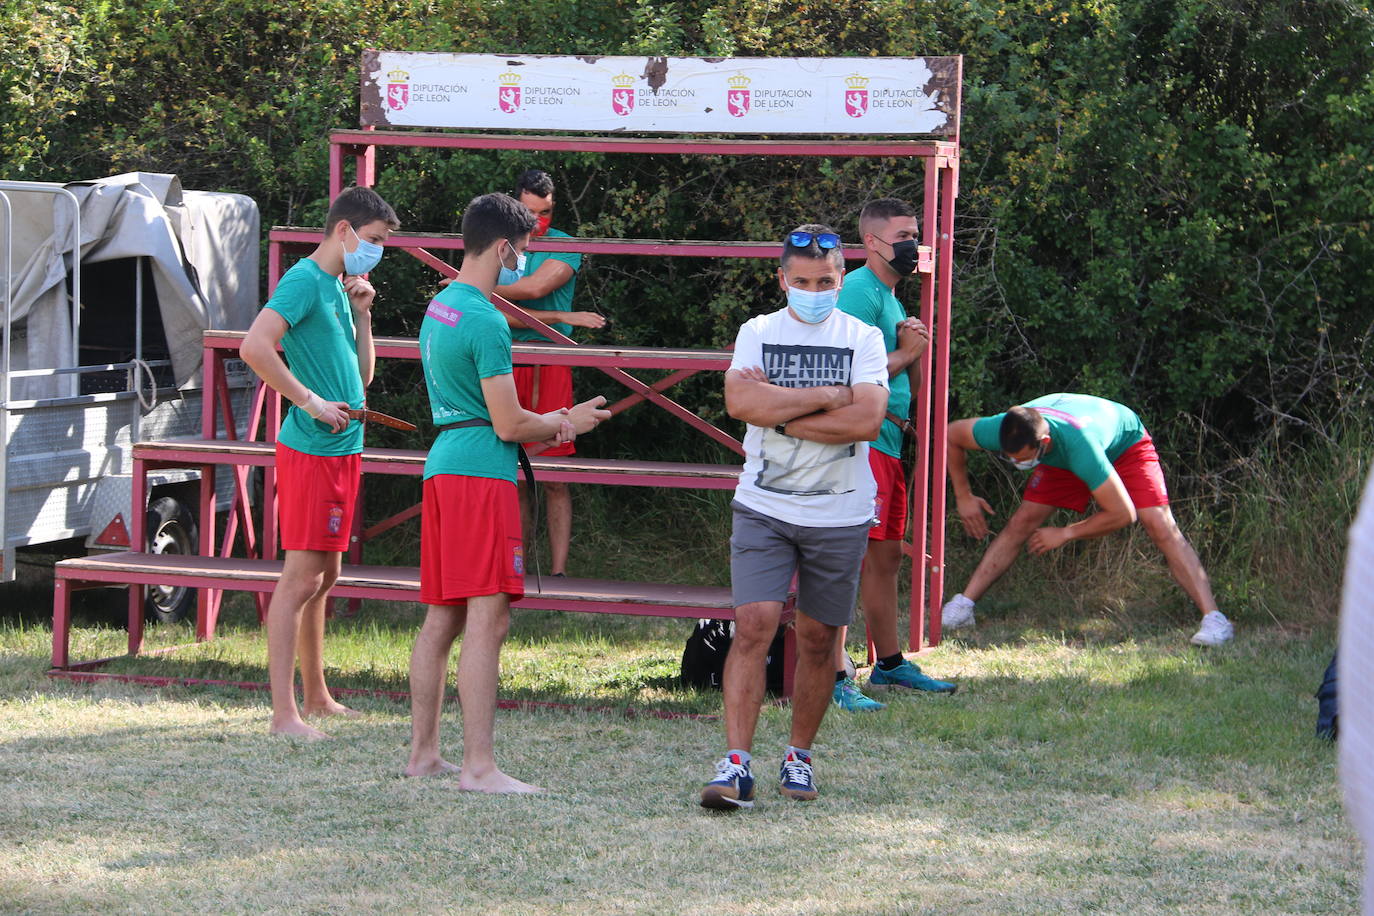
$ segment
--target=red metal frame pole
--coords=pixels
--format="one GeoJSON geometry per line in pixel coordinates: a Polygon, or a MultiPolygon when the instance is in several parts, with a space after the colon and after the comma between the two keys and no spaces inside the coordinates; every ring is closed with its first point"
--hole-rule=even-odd
{"type": "MultiPolygon", "coordinates": [[[[929,564],[930,489],[930,455],[933,444],[931,421],[931,387],[933,362],[944,357],[936,337],[920,361],[919,381],[916,392],[917,406],[915,417],[917,451],[912,478],[912,526],[911,604],[909,622],[909,636],[911,649],[918,652],[924,644],[927,601],[925,586],[929,564]]],[[[935,160],[926,158],[925,165],[922,225],[925,244],[938,252],[938,208],[940,188],[935,160]]],[[[928,273],[921,276],[919,312],[921,319],[935,335],[935,278],[928,273]]]]}
{"type": "Polygon", "coordinates": [[[930,613],[930,643],[937,646],[941,639],[941,611],[943,602],[945,549],[947,430],[948,417],[949,357],[951,331],[954,216],[958,187],[958,160],[957,151],[947,159],[941,174],[940,246],[937,262],[937,273],[939,314],[936,333],[941,359],[936,369],[934,399],[933,474],[933,493],[931,519],[930,613]]]}

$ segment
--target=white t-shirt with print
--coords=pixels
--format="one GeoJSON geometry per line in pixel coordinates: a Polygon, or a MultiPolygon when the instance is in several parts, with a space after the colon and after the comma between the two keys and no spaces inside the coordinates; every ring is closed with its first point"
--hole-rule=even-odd
{"type": "MultiPolygon", "coordinates": [[[[748,425],[743,445],[746,457],[734,498],[746,507],[788,523],[813,527],[844,527],[862,524],[874,519],[876,487],[869,465],[867,441],[850,444],[823,444],[780,434],[775,429],[748,425]]],[[[880,330],[836,309],[825,321],[815,324],[802,323],[785,308],[745,322],[737,336],[730,369],[762,367],[771,383],[791,388],[870,383],[888,389],[887,357],[880,330]]]]}

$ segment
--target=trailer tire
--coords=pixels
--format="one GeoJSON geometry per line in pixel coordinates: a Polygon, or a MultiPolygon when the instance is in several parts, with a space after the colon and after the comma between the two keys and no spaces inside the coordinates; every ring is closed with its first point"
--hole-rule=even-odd
{"type": "MultiPolygon", "coordinates": [[[[150,501],[147,511],[148,552],[156,554],[180,554],[193,555],[197,553],[198,527],[195,516],[182,501],[172,496],[159,496],[150,501]]],[[[184,586],[168,586],[150,585],[147,589],[145,608],[147,619],[170,623],[181,621],[194,613],[196,589],[184,586]]]]}

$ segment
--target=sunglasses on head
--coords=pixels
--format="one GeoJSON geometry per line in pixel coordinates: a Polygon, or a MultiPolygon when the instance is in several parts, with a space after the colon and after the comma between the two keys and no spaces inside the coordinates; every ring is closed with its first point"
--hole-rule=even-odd
{"type": "Polygon", "coordinates": [[[819,248],[828,250],[839,247],[841,243],[839,236],[833,233],[819,233],[815,234],[804,231],[794,231],[787,236],[787,244],[796,248],[804,248],[810,246],[814,240],[819,248]]]}

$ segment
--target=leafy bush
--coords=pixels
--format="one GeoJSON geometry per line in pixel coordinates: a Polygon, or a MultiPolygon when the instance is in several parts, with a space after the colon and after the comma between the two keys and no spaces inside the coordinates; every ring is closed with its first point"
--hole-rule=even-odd
{"type": "MultiPolygon", "coordinates": [[[[326,131],[356,122],[359,53],[366,47],[426,50],[738,55],[965,55],[965,103],[953,353],[954,413],[981,413],[1047,390],[1074,389],[1120,399],[1139,408],[1160,438],[1205,464],[1297,430],[1337,440],[1347,417],[1368,410],[1374,205],[1374,24],[1368,4],[1330,0],[935,0],[917,5],[905,0],[529,0],[516,4],[479,0],[134,0],[69,6],[55,0],[0,0],[0,171],[8,178],[67,179],[133,169],[178,172],[189,186],[241,191],[258,199],[268,224],[319,223],[326,201],[326,131]],[[1199,423],[1215,433],[1183,441],[1199,423]]],[[[798,222],[819,218],[853,237],[856,208],[877,194],[920,198],[920,165],[904,160],[761,161],[751,159],[403,151],[382,156],[379,189],[399,208],[407,229],[453,230],[461,204],[477,193],[508,187],[514,174],[532,163],[551,170],[560,186],[559,225],[584,236],[775,238],[798,222]]],[[[778,304],[769,264],[599,257],[580,279],[579,301],[612,315],[615,340],[630,344],[722,345],[747,315],[778,304]]],[[[394,255],[383,272],[382,333],[412,333],[433,280],[394,255]]],[[[640,408],[605,443],[612,450],[681,435],[676,425],[640,408]]],[[[684,389],[684,400],[720,417],[718,385],[702,379],[684,389]]],[[[381,384],[418,398],[418,381],[398,369],[381,384]]]]}

